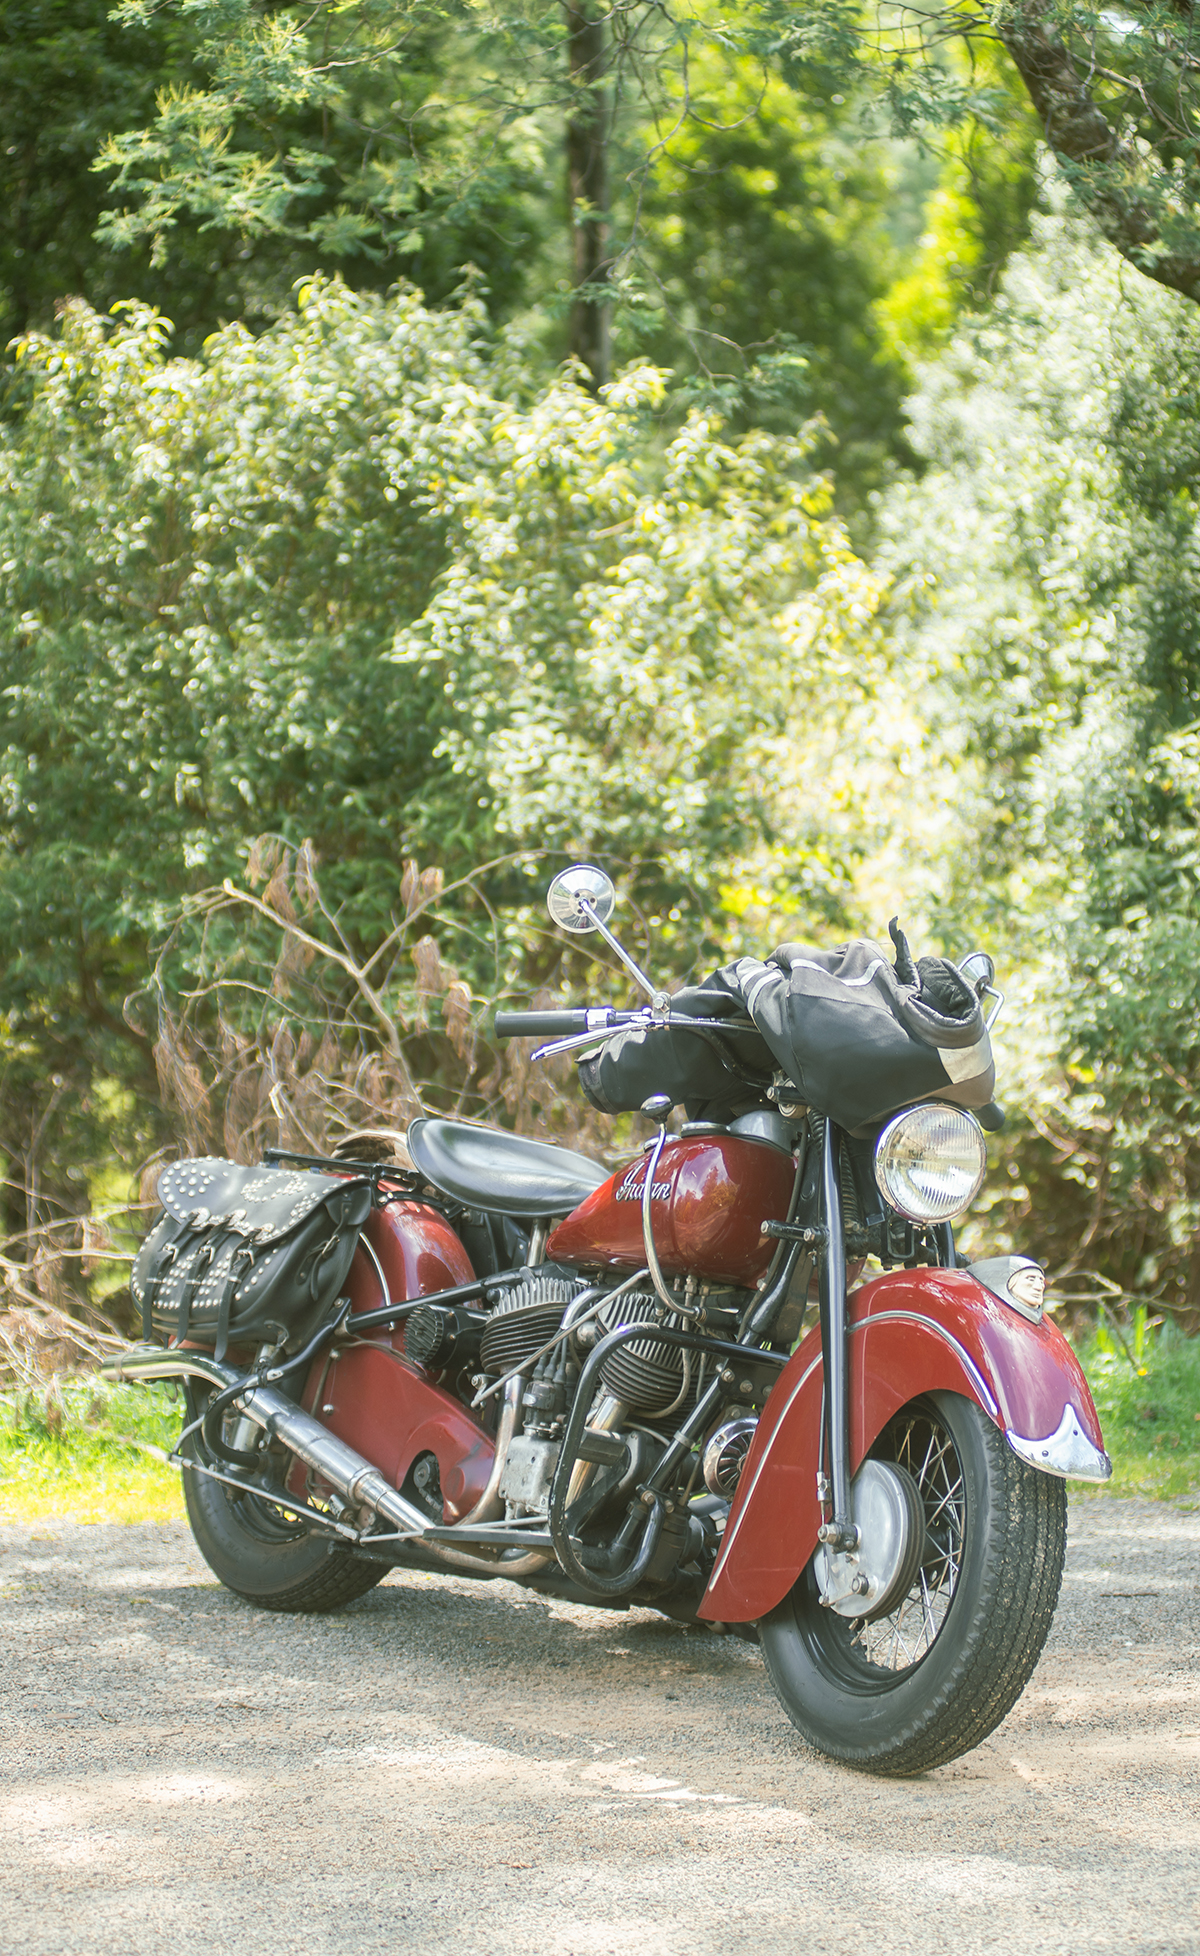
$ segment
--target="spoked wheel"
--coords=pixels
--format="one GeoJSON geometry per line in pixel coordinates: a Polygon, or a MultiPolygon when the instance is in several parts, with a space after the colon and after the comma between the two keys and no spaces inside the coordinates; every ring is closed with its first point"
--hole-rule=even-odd
{"type": "MultiPolygon", "coordinates": [[[[185,1466],[183,1473],[186,1511],[193,1536],[205,1561],[224,1586],[258,1607],[291,1612],[321,1613],[333,1611],[374,1587],[387,1573],[387,1565],[354,1558],[266,1496],[248,1493],[185,1466]]],[[[202,1464],[226,1471],[222,1463],[209,1460],[198,1432],[185,1441],[183,1453],[202,1464]]],[[[231,1416],[225,1423],[225,1438],[232,1442],[237,1421],[231,1416]]]]}
{"type": "Polygon", "coordinates": [[[1066,1528],[1066,1485],[1025,1465],[978,1406],[956,1394],[937,1393],[911,1403],[892,1419],[871,1451],[871,1458],[899,1463],[915,1480],[925,1512],[925,1545],[914,1580],[889,1614],[868,1622],[822,1608],[811,1562],[786,1598],[760,1625],[761,1645],[774,1686],[796,1729],[820,1751],[863,1770],[891,1776],[911,1775],[945,1763],[978,1745],[1006,1716],[1031,1676],[1050,1626],[1062,1577],[1066,1528]]]}

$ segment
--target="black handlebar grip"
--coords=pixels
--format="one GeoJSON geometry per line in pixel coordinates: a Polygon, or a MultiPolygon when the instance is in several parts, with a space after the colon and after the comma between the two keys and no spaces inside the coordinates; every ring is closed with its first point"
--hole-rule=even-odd
{"type": "Polygon", "coordinates": [[[587,1009],[573,1009],[557,1011],[498,1011],[495,1016],[494,1031],[497,1038],[568,1036],[589,1031],[587,1009]]]}

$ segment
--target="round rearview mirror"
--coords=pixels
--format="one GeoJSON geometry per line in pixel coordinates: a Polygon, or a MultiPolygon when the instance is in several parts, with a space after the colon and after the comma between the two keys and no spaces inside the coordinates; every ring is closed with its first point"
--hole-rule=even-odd
{"type": "Polygon", "coordinates": [[[595,929],[598,923],[607,923],[615,907],[615,889],[611,880],[601,869],[588,865],[574,865],[557,874],[547,890],[547,907],[552,920],[566,930],[576,933],[586,933],[595,929]]]}
{"type": "Polygon", "coordinates": [[[976,950],[963,959],[958,968],[977,995],[994,986],[995,970],[993,960],[986,952],[976,950]]]}

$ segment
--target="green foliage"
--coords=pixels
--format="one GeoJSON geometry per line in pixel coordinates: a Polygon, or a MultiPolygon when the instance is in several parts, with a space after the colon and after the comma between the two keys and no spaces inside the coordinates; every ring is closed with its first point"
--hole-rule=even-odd
{"type": "MultiPolygon", "coordinates": [[[[106,0],[11,0],[0,15],[0,98],[4,103],[4,141],[0,148],[0,345],[34,325],[50,325],[56,300],[85,290],[102,305],[120,296],[130,275],[143,282],[150,276],[147,250],[122,270],[120,283],[96,276],[98,256],[92,235],[106,199],[104,188],[91,169],[95,153],[111,129],[139,125],[153,112],[155,87],[181,67],[187,30],[165,29],[160,21],[125,31],[110,20],[106,0]]],[[[211,284],[211,268],[192,262],[187,269],[192,286],[211,284]]]]}
{"type": "Polygon", "coordinates": [[[1102,1322],[1079,1349],[1114,1465],[1111,1489],[1113,1493],[1175,1498],[1200,1490],[1200,1339],[1182,1337],[1170,1323],[1157,1328],[1142,1307],[1126,1333],[1106,1329],[1102,1322]]]}
{"type": "Polygon", "coordinates": [[[811,95],[800,96],[747,59],[736,62],[708,53],[690,67],[692,116],[667,136],[641,198],[641,260],[653,282],[653,314],[640,333],[644,348],[663,363],[713,379],[774,361],[782,399],[775,404],[752,397],[755,419],[795,420],[795,401],[819,410],[833,432],[838,489],[863,491],[896,441],[899,427],[899,373],[883,354],[871,309],[886,289],[892,258],[885,222],[888,186],[880,155],[864,149],[854,108],[811,95]]]}
{"type": "MultiPolygon", "coordinates": [[[[110,327],[81,305],[20,353],[26,407],[0,439],[0,934],[18,950],[0,976],[6,1039],[5,1152],[18,1161],[58,1092],[63,1124],[91,1093],[95,1065],[148,1100],[155,1016],[121,1009],[188,898],[242,869],[253,838],[267,831],[321,863],[325,900],[351,953],[367,955],[405,914],[400,862],[415,849],[455,877],[498,856],[483,906],[463,913],[465,977],[495,992],[524,973],[528,909],[545,876],[531,855],[603,851],[646,902],[664,908],[715,892],[771,828],[778,745],[814,705],[859,689],[843,644],[868,626],[878,587],[848,548],[798,442],[756,433],[732,441],[712,418],[693,413],[665,449],[653,437],[663,384],[651,368],[632,369],[597,401],[568,373],[541,384],[513,346],[490,347],[480,305],[432,313],[409,291],[387,301],[314,280],[293,313],[259,338],[229,327],[197,362],[166,358],[164,322],[132,306],[110,327]]],[[[208,982],[212,969],[186,931],[173,940],[169,983],[208,982]]]]}
{"type": "Polygon", "coordinates": [[[9,1522],[68,1516],[81,1521],[132,1521],[168,1519],[183,1514],[177,1470],[165,1465],[165,1456],[179,1439],[182,1405],[171,1387],[104,1386],[93,1377],[53,1380],[42,1393],[27,1391],[0,1399],[0,1517],[9,1522]]]}
{"type": "Polygon", "coordinates": [[[882,517],[904,643],[946,688],[947,707],[987,774],[991,801],[946,893],[946,912],[980,917],[1003,963],[1024,955],[1041,970],[1029,1009],[1049,1018],[1060,1065],[1029,1080],[1037,1136],[1025,1136],[1024,1189],[1037,1168],[1030,1220],[1043,1247],[1062,1262],[1084,1259],[1124,1283],[1190,1309],[1196,1293],[1196,1148],[1197,880],[1195,720],[1200,709],[1200,615],[1196,532],[1200,455],[1187,391],[1200,347],[1193,307],[1130,277],[1113,253],[1059,213],[1035,221],[1036,248],[1013,262],[994,311],[961,329],[913,402],[914,441],[929,461],[923,480],[896,491],[882,517]]]}
{"type": "Polygon", "coordinates": [[[1190,307],[1148,286],[1131,286],[1116,257],[1062,215],[1036,219],[1036,248],[1014,261],[993,311],[966,323],[912,401],[913,440],[930,465],[921,481],[897,490],[885,520],[892,541],[884,554],[916,619],[925,658],[961,680],[957,702],[1002,791],[998,825],[1025,850],[1053,838],[1060,857],[1092,831],[1099,789],[1107,811],[1141,780],[1147,751],[1165,731],[1193,717],[1200,664],[1191,537],[1193,460],[1185,402],[1178,408],[1177,375],[1195,355],[1197,330],[1190,307]],[[1168,496],[1155,472],[1148,495],[1142,486],[1152,448],[1144,422],[1156,416],[1170,424],[1176,479],[1168,496]]]}
{"type": "Polygon", "coordinates": [[[16,0],[0,15],[0,91],[6,107],[6,139],[0,157],[0,345],[31,328],[49,329],[58,303],[81,296],[102,312],[133,292],[171,317],[179,350],[197,352],[205,336],[231,317],[264,321],[286,309],[294,282],[320,267],[344,267],[358,286],[379,290],[406,271],[437,303],[457,289],[466,264],[477,267],[492,308],[507,312],[523,299],[547,216],[542,152],[525,123],[497,135],[485,167],[448,106],[435,104],[440,73],[468,68],[462,34],[434,23],[417,44],[408,36],[400,65],[352,62],[331,97],[285,86],[285,56],[253,82],[221,71],[226,84],[244,89],[245,119],[227,127],[208,93],[211,19],[199,9],[153,7],[119,21],[104,0],[16,0]],[[108,145],[126,158],[117,186],[94,165],[108,145]],[[273,172],[275,157],[291,159],[298,187],[294,201],[273,172]],[[131,172],[152,223],[121,206],[131,172]],[[171,156],[187,180],[178,197],[163,187],[171,156]],[[259,185],[265,205],[260,222],[252,217],[259,185]],[[427,163],[428,186],[411,152],[414,146],[427,163]],[[192,152],[185,167],[178,148],[185,136],[192,152]]]}
{"type": "Polygon", "coordinates": [[[989,305],[1008,258],[1025,240],[1037,191],[1036,153],[1040,130],[1005,60],[992,53],[977,64],[993,75],[1003,109],[986,128],[978,119],[946,133],[936,186],[925,207],[923,231],[912,258],[875,310],[886,348],[908,367],[937,353],[962,313],[989,305]]]}
{"type": "MultiPolygon", "coordinates": [[[[101,160],[128,201],[104,223],[119,244],[150,236],[161,256],[183,212],[250,238],[293,238],[343,253],[419,250],[431,226],[458,222],[467,205],[504,209],[532,153],[541,169],[555,139],[550,129],[578,104],[565,56],[567,17],[561,9],[443,7],[426,0],[362,0],[261,11],[246,0],[193,0],[187,11],[208,81],[165,91],[152,124],[114,135],[101,160]]],[[[831,0],[748,0],[722,11],[635,1],[606,17],[609,70],[587,82],[589,95],[609,89],[619,108],[615,139],[628,140],[630,113],[655,127],[623,163],[633,188],[613,256],[623,279],[636,269],[640,200],[654,176],[658,146],[706,117],[692,90],[707,57],[733,71],[751,62],[813,101],[873,97],[876,119],[907,138],[975,129],[1003,143],[1013,127],[1012,70],[998,65],[1004,48],[1076,193],[1125,256],[1159,282],[1200,297],[1196,74],[1190,18],[1166,4],[1150,4],[1128,19],[1088,0],[999,8],[988,22],[961,0],[930,10],[831,0]]],[[[127,0],[120,17],[142,25],[154,16],[151,0],[127,0]]],[[[986,224],[967,226],[974,247],[987,251],[986,224]]],[[[995,217],[1006,200],[990,195],[979,208],[995,217]]]]}

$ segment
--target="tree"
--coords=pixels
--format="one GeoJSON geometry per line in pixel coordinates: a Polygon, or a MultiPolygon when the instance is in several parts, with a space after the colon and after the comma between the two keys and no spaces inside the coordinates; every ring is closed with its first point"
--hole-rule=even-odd
{"type": "Polygon", "coordinates": [[[458,167],[461,188],[424,224],[415,167],[394,151],[405,106],[426,101],[441,68],[462,57],[454,34],[430,35],[407,47],[401,87],[395,72],[360,64],[343,78],[337,116],[317,102],[284,100],[270,113],[259,103],[235,148],[268,142],[284,156],[297,150],[320,155],[324,167],[302,201],[303,223],[272,223],[250,234],[238,223],[213,223],[211,199],[198,198],[173,214],[168,259],[162,254],[166,233],[126,234],[107,180],[93,165],[107,138],[135,136],[163,104],[195,92],[205,78],[199,38],[187,11],[152,8],[143,21],[119,25],[106,0],[16,0],[0,14],[0,91],[6,108],[6,140],[0,156],[0,345],[28,330],[50,328],[57,304],[80,296],[101,311],[130,294],[160,308],[173,322],[176,350],[198,352],[206,336],[232,317],[264,324],[289,306],[295,281],[319,268],[342,269],[360,289],[383,289],[407,274],[437,303],[452,297],[470,264],[494,314],[503,317],[523,302],[542,249],[546,187],[528,131],[520,132],[483,167],[463,168],[453,116],[433,106],[422,119],[421,142],[430,174],[458,167]],[[371,232],[372,211],[388,217],[386,236],[371,232]]]}
{"type": "MultiPolygon", "coordinates": [[[[571,372],[541,380],[509,342],[492,343],[480,304],[430,311],[409,291],[385,301],[321,279],[303,289],[298,309],[258,337],[230,326],[194,361],[166,357],[166,325],[146,307],[127,307],[114,326],[76,304],[53,337],[33,336],[21,349],[22,403],[0,438],[0,933],[17,950],[0,975],[6,1085],[0,1151],[19,1161],[57,1089],[97,1105],[93,1069],[147,1093],[155,1018],[122,1011],[160,941],[196,892],[242,872],[253,838],[269,830],[293,855],[309,842],[329,909],[360,952],[392,930],[405,854],[441,864],[450,880],[491,861],[479,899],[462,900],[447,952],[477,1001],[551,977],[529,923],[539,905],[545,858],[602,850],[643,906],[677,922],[684,964],[717,954],[696,915],[719,917],[719,890],[771,826],[769,749],[841,692],[845,638],[866,625],[879,593],[833,519],[801,444],[761,433],[730,440],[711,416],[692,413],[664,451],[654,432],[664,384],[654,369],[633,368],[596,400],[571,372]]],[[[183,994],[207,967],[185,929],[164,969],[183,994]]],[[[73,1199],[62,1161],[45,1192],[73,1199]]]]}
{"type": "Polygon", "coordinates": [[[1021,1138],[1019,1186],[1045,1248],[1061,1262],[1085,1260],[1181,1309],[1195,1293],[1200,1195],[1196,1081],[1200,1049],[1200,793],[1196,729],[1200,716],[1200,458],[1195,374],[1200,363],[1200,322],[1186,298],[1130,278],[1118,254],[1062,209],[1035,219],[1034,246],[1011,263],[994,311],[962,326],[940,361],[927,370],[914,406],[914,442],[927,464],[920,480],[894,489],[882,514],[899,657],[921,674],[983,773],[983,790],[960,807],[962,846],[945,897],[947,914],[976,918],[1004,962],[1023,964],[1027,1021],[1016,1026],[1033,1129],[1021,1138]]]}
{"type": "MultiPolygon", "coordinates": [[[[156,22],[124,30],[109,19],[105,0],[15,0],[0,13],[0,95],[5,105],[5,140],[0,149],[0,344],[32,327],[50,325],[55,301],[86,291],[101,306],[122,295],[123,285],[105,278],[93,233],[106,201],[105,187],[91,169],[97,149],[112,130],[137,126],[153,113],[155,87],[187,76],[186,28],[156,22]]],[[[190,289],[202,287],[211,310],[221,271],[212,242],[187,268],[190,289]]],[[[150,300],[163,299],[145,247],[121,268],[121,280],[134,278],[150,300]]]]}
{"type": "MultiPolygon", "coordinates": [[[[1151,0],[1125,11],[1083,0],[999,0],[983,9],[971,0],[930,8],[900,3],[871,7],[858,60],[878,63],[895,117],[903,125],[958,123],[972,114],[991,122],[995,112],[994,66],[988,62],[974,80],[944,62],[946,48],[1003,47],[1019,76],[1064,179],[1111,243],[1146,276],[1194,300],[1200,299],[1200,80],[1197,30],[1192,8],[1151,0]]],[[[846,31],[840,0],[817,10],[816,23],[795,21],[792,7],[779,7],[785,44],[802,58],[812,40],[835,46],[846,31]]]]}
{"type": "MultiPolygon", "coordinates": [[[[609,153],[614,101],[633,84],[656,102],[685,51],[682,25],[641,2],[606,13],[589,0],[549,10],[449,8],[423,0],[326,0],[315,9],[283,7],[266,13],[240,0],[209,0],[189,9],[211,85],[174,89],[161,100],[152,126],[112,137],[100,159],[130,203],[104,220],[104,236],[118,248],[150,237],[160,258],[185,213],[250,239],[301,239],[327,258],[355,251],[388,259],[412,256],[410,271],[426,285],[419,257],[431,232],[461,235],[473,213],[504,206],[522,172],[545,170],[565,134],[565,203],[575,295],[571,304],[570,346],[598,387],[608,376],[609,282],[616,251],[610,244],[609,153]],[[297,123],[299,112],[320,118],[320,139],[297,123]]],[[[133,24],[151,17],[152,0],[127,0],[120,15],[133,24]]],[[[509,235],[507,261],[524,241],[509,235]]]]}
{"type": "MultiPolygon", "coordinates": [[[[470,209],[504,201],[523,147],[545,168],[566,131],[566,213],[572,244],[571,345],[599,385],[604,375],[608,306],[638,296],[644,200],[680,131],[702,124],[692,84],[702,62],[758,64],[764,80],[777,74],[804,97],[858,104],[866,136],[883,128],[933,141],[973,123],[1000,141],[1011,122],[1009,60],[1066,180],[1117,248],[1147,276],[1192,298],[1200,296],[1200,122],[1191,10],[1151,0],[1126,17],[1090,0],[1000,0],[986,11],[966,0],[935,9],[877,4],[864,10],[843,0],[746,0],[722,12],[643,0],[572,0],[555,10],[447,8],[430,0],[373,0],[262,8],[253,0],[204,0],[187,8],[209,83],[169,90],[148,128],[114,135],[102,158],[126,204],[105,221],[113,245],[152,239],[159,255],[184,214],[249,239],[303,239],[327,258],[352,251],[400,254],[470,209]]],[[[153,0],[123,0],[122,19],[149,22],[153,0]]]]}
{"type": "Polygon", "coordinates": [[[626,339],[677,370],[737,395],[750,374],[772,379],[777,392],[752,388],[744,413],[771,425],[794,426],[799,414],[818,410],[830,426],[837,493],[859,501],[899,443],[902,369],[885,351],[874,313],[898,267],[885,220],[890,185],[879,154],[862,153],[845,108],[797,95],[753,62],[708,54],[693,60],[690,78],[692,116],[669,137],[642,194],[640,258],[647,284],[646,309],[623,328],[626,339]]]}

